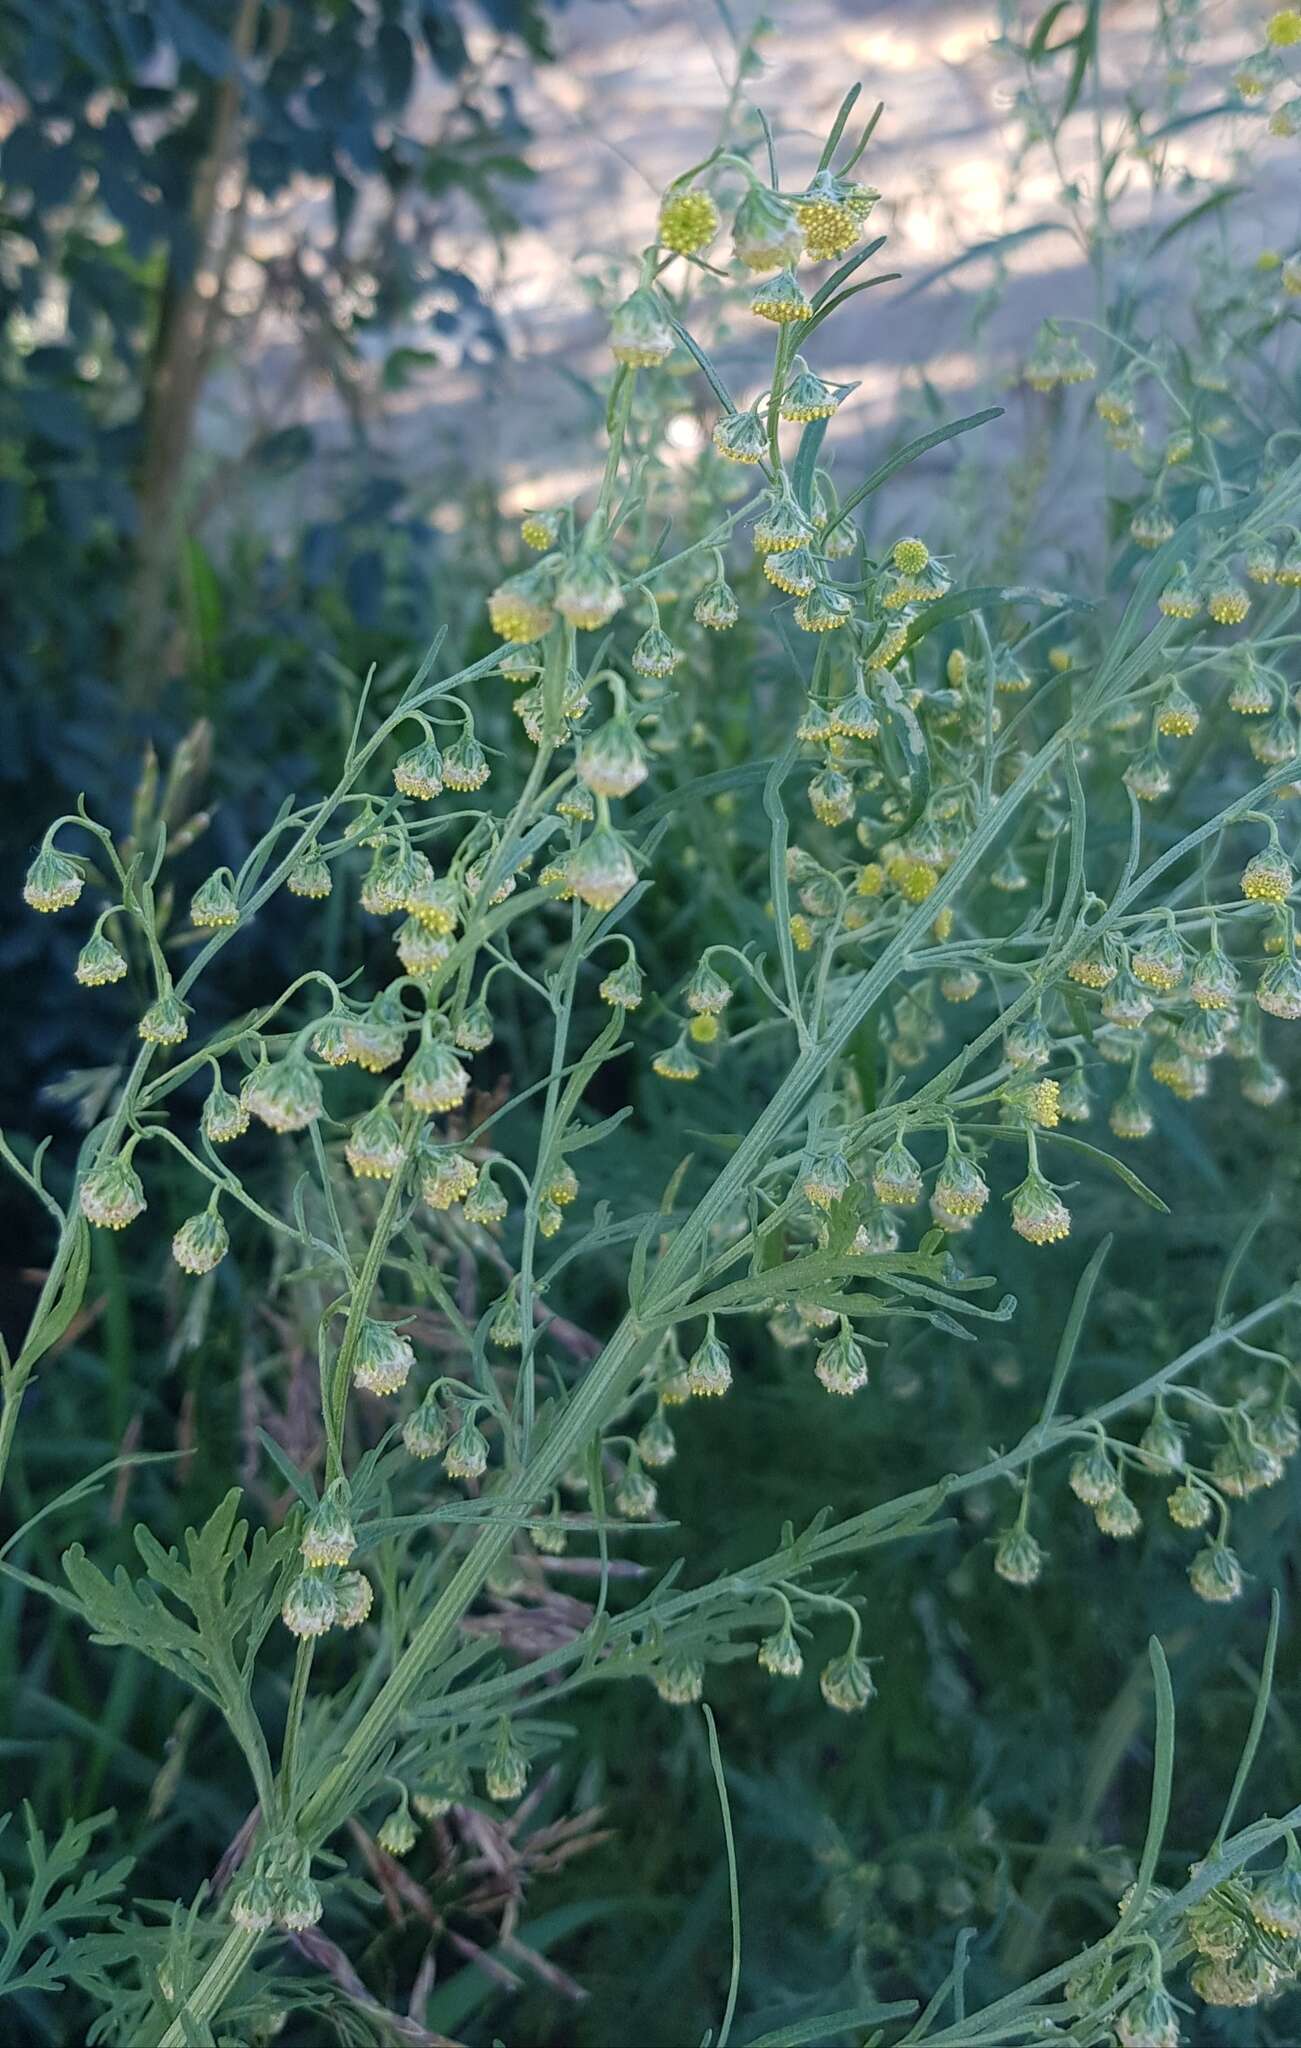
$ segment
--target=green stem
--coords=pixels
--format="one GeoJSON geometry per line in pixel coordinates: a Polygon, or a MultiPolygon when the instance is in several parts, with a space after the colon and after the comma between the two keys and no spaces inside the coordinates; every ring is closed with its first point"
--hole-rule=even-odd
{"type": "Polygon", "coordinates": [[[202,2022],[220,2010],[252,1955],[260,1938],[259,1934],[232,1927],[224,1943],[186,2003],[183,2015],[173,2020],[159,2038],[158,2048],[191,2048],[191,2043],[200,2036],[202,2022]]]}
{"type": "Polygon", "coordinates": [[[294,1797],[298,1743],[310,1679],[315,1647],[314,1639],[304,1637],[298,1643],[282,1747],[278,1786],[279,1802],[286,1822],[292,1813],[294,1797]]]}
{"type": "Polygon", "coordinates": [[[332,1368],[327,1367],[323,1348],[321,1366],[321,1399],[327,1438],[327,1486],[344,1473],[343,1432],[351,1373],[371,1298],[396,1225],[408,1165],[421,1127],[419,1120],[407,1112],[403,1134],[403,1164],[389,1180],[366,1255],[350,1299],[343,1338],[332,1368]]]}

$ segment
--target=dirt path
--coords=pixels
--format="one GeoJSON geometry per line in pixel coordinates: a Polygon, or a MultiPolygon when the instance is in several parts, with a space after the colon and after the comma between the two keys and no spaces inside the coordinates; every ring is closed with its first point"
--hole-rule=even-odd
{"type": "MultiPolygon", "coordinates": [[[[979,243],[1061,217],[1061,179],[1090,181],[1096,114],[1086,94],[1063,135],[1058,168],[1041,147],[1017,164],[1019,69],[995,41],[1000,13],[1025,31],[1040,9],[996,0],[786,0],[762,46],[764,68],[744,89],[774,119],[786,178],[806,175],[846,86],[861,79],[865,109],[879,97],[887,109],[862,171],[884,194],[875,218],[890,237],[879,263],[902,276],[839,314],[816,351],[819,371],[861,386],[835,425],[847,460],[915,402],[922,371],[945,408],[1001,395],[1044,313],[1093,314],[1094,284],[1068,232],[1033,234],[1007,253],[1002,276],[988,258],[917,292],[927,275],[979,243]]],[[[630,256],[650,235],[662,186],[713,146],[733,64],[719,7],[698,0],[577,0],[556,13],[557,63],[509,78],[533,135],[534,182],[513,195],[525,226],[498,258],[472,219],[448,235],[444,258],[474,275],[508,337],[508,358],[487,370],[472,361],[430,373],[379,407],[375,446],[404,472],[495,478],[508,509],[563,500],[592,476],[594,404],[582,381],[606,371],[605,321],[593,308],[597,288],[632,287],[630,256]]],[[[1153,38],[1154,0],[1104,0],[1102,119],[1105,133],[1130,89],[1156,107],[1165,66],[1153,38]]],[[[1196,202],[1260,122],[1237,114],[1191,125],[1168,144],[1167,189],[1156,203],[1172,217],[1196,202]]],[[[1207,5],[1185,106],[1233,99],[1227,76],[1250,45],[1236,0],[1207,5]]],[[[1267,143],[1258,158],[1257,244],[1296,239],[1295,143],[1267,143]]],[[[1149,304],[1180,272],[1188,245],[1176,243],[1162,274],[1141,281],[1149,304]]],[[[1119,224],[1147,213],[1151,197],[1134,179],[1116,206],[1119,224]]],[[[750,0],[728,0],[729,15],[743,35],[761,11],[750,0]]],[[[746,387],[746,315],[727,358],[746,387]]],[[[456,504],[443,501],[433,516],[455,525],[456,504]]],[[[683,446],[701,429],[698,419],[683,417],[683,446]]]]}

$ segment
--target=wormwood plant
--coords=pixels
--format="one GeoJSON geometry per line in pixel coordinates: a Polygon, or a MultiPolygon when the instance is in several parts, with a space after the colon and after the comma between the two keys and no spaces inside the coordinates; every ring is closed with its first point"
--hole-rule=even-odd
{"type": "MultiPolygon", "coordinates": [[[[127,1908],[64,1948],[43,1844],[32,1912],[7,1924],[13,1968],[35,1984],[75,1980],[103,2005],[95,2038],[175,2047],[248,2029],[300,1999],[273,1961],[355,1889],[341,1831],[364,1815],[388,1859],[412,1855],[424,1823],[483,1804],[512,1808],[565,1735],[554,1709],[579,1689],[628,1679],[685,1708],[702,1699],[711,1664],[753,1657],[756,1685],[798,1678],[811,1625],[838,1616],[845,1640],[819,1674],[826,1710],[856,1717],[892,1682],[858,1574],[976,1488],[1011,1487],[1015,1505],[992,1553],[1010,1600],[1044,1571],[1035,1501],[1056,1461],[1108,1537],[1135,1534],[1140,1485],[1164,1483],[1194,1592],[1213,1608],[1243,1593],[1232,1519],[1298,1449],[1285,1338],[1291,1290],[1238,1311],[1228,1282],[1206,1335],[1078,1416],[1063,1401],[1102,1251],[1084,1273],[1037,1416],[1012,1448],[836,1519],[824,1514],[727,1576],[688,1586],[675,1568],[629,1599],[615,1568],[671,1513],[675,1435],[698,1402],[747,1398],[740,1361],[757,1338],[787,1350],[811,1407],[872,1396],[872,1356],[916,1328],[976,1338],[1015,1312],[996,1280],[1013,1236],[1051,1260],[1074,1229],[1068,1177],[1116,1176],[1141,1214],[1165,1207],[1114,1150],[1150,1129],[1149,1082],[1195,1101],[1221,1053],[1240,1059],[1249,1102],[1277,1101],[1286,1028],[1301,1018],[1292,872],[1279,819],[1299,772],[1286,668],[1301,577],[1301,462],[1253,418],[1215,435],[1160,371],[1189,482],[1122,603],[1095,611],[1031,586],[964,588],[915,534],[870,547],[854,516],[912,459],[998,419],[993,407],[922,436],[842,492],[825,449],[826,424],[853,392],[817,371],[822,326],[869,286],[875,191],[857,175],[877,118],[852,137],[853,91],[812,170],[782,171],[762,119],[670,186],[633,289],[613,313],[606,464],[594,501],[529,515],[520,538],[539,557],[491,593],[496,650],[441,678],[438,641],[389,710],[363,688],[336,788],[283,814],[241,868],[198,879],[189,907],[193,957],[164,942],[157,890],[166,840],[128,855],[84,808],[52,824],[25,885],[35,911],[96,905],[76,973],[88,989],[148,971],[137,1053],[63,1197],[10,1147],[5,1155],[49,1213],[58,1239],[26,1340],[4,1367],[2,1469],[28,1392],[84,1300],[93,1230],[145,1229],[152,1181],[178,1164],[196,1192],[171,1251],[201,1289],[229,1256],[316,1330],[324,1464],[318,1478],[266,1445],[298,1501],[281,1527],[249,1533],[236,1489],[178,1550],[137,1529],[141,1573],[108,1577],[74,1544],[60,1590],[95,1636],[157,1662],[220,1716],[246,1764],[252,1817],[217,1888],[165,1916],[127,1908]],[[391,935],[397,965],[333,976],[306,957],[276,998],[191,1042],[199,985],[276,892],[320,900],[339,888],[391,935]],[[752,936],[710,942],[672,986],[653,986],[638,953],[702,811],[729,841],[752,936]],[[665,1097],[703,1080],[708,1148],[633,1206],[587,1196],[604,1154],[637,1148],[633,1071],[665,1097]],[[521,1662],[482,1627],[485,1599],[530,1583],[572,1543],[600,1560],[596,1604],[521,1662]],[[1157,744],[1260,714],[1275,736],[1246,777],[1205,754],[1177,828],[1144,812],[1172,787],[1157,744]],[[710,721],[710,687],[733,634],[753,661],[760,621],[777,652],[728,758],[710,721]],[[685,475],[663,438],[684,356],[713,394],[712,447],[685,475]],[[772,363],[735,396],[709,338],[739,298],[772,363]],[[1123,1070],[1105,1144],[1083,1138],[1098,1070],[1123,1070]],[[523,1019],[530,1070],[506,1072],[496,1051],[504,1013],[523,1019]],[[489,752],[493,693],[512,692],[523,738],[489,752]],[[713,257],[727,209],[734,261],[713,257]],[[590,1283],[617,1265],[613,1307],[590,1283]],[[963,1255],[976,1227],[988,1274],[963,1255]],[[735,1133],[727,1100],[756,1108],[735,1133]]],[[[1167,1972],[1212,2005],[1272,2000],[1301,1970],[1301,1809],[1232,1831],[1269,1702],[1277,1617],[1240,1769],[1214,1841],[1176,1890],[1157,1883],[1172,1776],[1174,1702],[1156,1643],[1157,1738],[1149,1832],[1116,1925],[1083,1952],[969,2016],[963,1944],[935,1995],[826,2019],[953,2047],[1045,2037],[1169,2048],[1181,2037],[1167,1972]]],[[[1083,344],[1052,329],[1037,374],[1055,388],[1095,377],[1083,344]]],[[[92,1921],[122,1872],[77,1900],[92,1921]]],[[[736,1956],[719,2038],[731,2031],[740,1981],[736,1956]]]]}

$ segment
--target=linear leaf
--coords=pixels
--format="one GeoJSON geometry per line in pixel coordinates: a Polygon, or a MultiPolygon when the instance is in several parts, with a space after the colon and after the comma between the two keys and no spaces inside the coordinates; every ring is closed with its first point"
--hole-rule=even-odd
{"type": "Polygon", "coordinates": [[[907,2000],[886,2004],[876,2004],[846,2008],[766,2033],[751,2040],[745,2048],[812,2048],[837,2035],[856,2032],[875,2024],[909,2017],[918,2010],[917,2000],[907,2000]]]}
{"type": "Polygon", "coordinates": [[[931,449],[1002,416],[1004,408],[995,406],[958,420],[915,438],[880,465],[843,503],[836,518],[830,522],[826,532],[832,531],[864,500],[900,470],[931,449]]]}
{"type": "Polygon", "coordinates": [[[1140,1914],[1154,1874],[1168,1823],[1174,1757],[1175,1711],[1168,1665],[1160,1641],[1154,1636],[1148,1641],[1155,1690],[1156,1730],[1152,1786],[1146,1835],[1137,1875],[1122,1916],[1122,1922],[1140,1914]]]}

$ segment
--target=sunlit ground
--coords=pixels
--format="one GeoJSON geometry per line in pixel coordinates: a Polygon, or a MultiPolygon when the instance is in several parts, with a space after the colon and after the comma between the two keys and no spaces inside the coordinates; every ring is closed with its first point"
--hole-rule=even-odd
{"type": "MultiPolygon", "coordinates": [[[[1215,7],[1186,81],[1170,81],[1153,33],[1158,8],[1147,0],[1107,0],[1101,93],[1086,90],[1054,146],[1026,146],[1022,75],[1013,53],[995,43],[998,7],[925,0],[866,7],[857,0],[786,0],[759,44],[763,64],[740,90],[737,135],[758,133],[745,102],[762,102],[777,132],[784,181],[797,186],[808,174],[846,86],[860,79],[864,113],[879,99],[886,109],[860,172],[883,192],[874,225],[890,237],[875,266],[901,274],[830,322],[815,362],[820,374],[859,385],[834,427],[842,446],[877,436],[913,404],[924,374],[931,392],[949,402],[1003,395],[1044,314],[1094,315],[1097,289],[1072,234],[1061,227],[1061,187],[1076,185],[1087,211],[1098,135],[1111,141],[1126,91],[1139,84],[1155,128],[1164,90],[1182,90],[1179,113],[1219,108],[1160,142],[1161,191],[1146,174],[1132,174],[1115,199],[1115,225],[1179,215],[1232,166],[1235,151],[1260,125],[1235,107],[1227,76],[1245,46],[1240,8],[1215,7]],[[1056,226],[927,282],[979,245],[1036,228],[1051,215],[1056,226]]],[[[497,248],[471,213],[448,224],[439,257],[477,280],[506,333],[507,356],[490,364],[458,351],[403,392],[362,404],[375,448],[409,475],[498,477],[506,510],[567,499],[592,475],[596,400],[582,386],[607,366],[599,298],[635,283],[635,253],[651,235],[661,189],[715,146],[735,75],[735,58],[718,10],[680,0],[583,0],[556,15],[557,62],[530,71],[491,59],[534,133],[527,153],[537,175],[514,195],[524,230],[497,248]]],[[[1298,229],[1285,183],[1291,143],[1268,149],[1257,220],[1259,243],[1290,245],[1298,229]]],[[[330,232],[324,198],[307,191],[256,224],[254,254],[265,254],[278,237],[330,232]]],[[[259,372],[265,400],[298,371],[295,337],[262,312],[259,372]]],[[[739,390],[762,383],[763,342],[741,308],[720,353],[739,390]]],[[[706,429],[687,385],[677,444],[688,454],[706,429]]],[[[324,380],[317,398],[323,421],[338,413],[340,449],[349,440],[344,411],[324,380]]],[[[459,523],[456,496],[433,497],[430,516],[445,526],[459,523]]],[[[761,11],[747,0],[728,10],[743,37],[761,11]]],[[[239,392],[219,385],[212,418],[240,408],[239,392]]],[[[1025,33],[1039,9],[1007,7],[1025,33]]],[[[430,335],[417,323],[403,339],[428,349],[430,335]]],[[[1185,248],[1176,240],[1164,261],[1173,277],[1185,248]]],[[[1160,280],[1145,276],[1145,299],[1159,307],[1160,280]]],[[[427,101],[434,120],[439,88],[430,80],[427,101]]]]}

